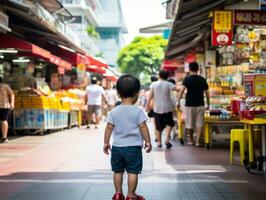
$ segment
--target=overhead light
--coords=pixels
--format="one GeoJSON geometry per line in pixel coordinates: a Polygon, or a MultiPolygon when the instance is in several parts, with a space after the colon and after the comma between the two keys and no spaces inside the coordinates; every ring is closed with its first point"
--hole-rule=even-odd
{"type": "Polygon", "coordinates": [[[12,62],[17,63],[25,63],[30,62],[30,59],[13,59],[12,62]]]}
{"type": "Polygon", "coordinates": [[[0,53],[17,53],[18,51],[19,50],[11,49],[0,49],[0,53]]]}
{"type": "Polygon", "coordinates": [[[2,55],[0,55],[0,58],[3,59],[4,59],[4,56],[2,55]]]}

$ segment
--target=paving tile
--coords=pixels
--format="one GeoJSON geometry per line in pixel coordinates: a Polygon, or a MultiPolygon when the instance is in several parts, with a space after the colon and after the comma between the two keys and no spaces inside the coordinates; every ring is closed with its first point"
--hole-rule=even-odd
{"type": "MultiPolygon", "coordinates": [[[[42,136],[29,136],[16,138],[4,147],[0,145],[0,151],[4,157],[7,156],[8,160],[0,159],[0,200],[110,200],[114,192],[114,188],[112,182],[112,173],[110,170],[110,157],[102,153],[103,126],[98,130],[88,130],[84,128],[64,131],[42,136]]],[[[209,152],[202,148],[196,148],[189,146],[180,146],[178,142],[173,141],[173,149],[165,151],[164,149],[154,151],[150,154],[144,154],[144,171],[139,177],[139,184],[136,192],[144,196],[149,200],[265,200],[266,193],[265,184],[265,178],[260,175],[256,175],[248,174],[242,166],[236,165],[228,166],[228,146],[214,146],[209,152]]],[[[123,188],[125,192],[127,191],[126,178],[125,174],[123,188]]]]}

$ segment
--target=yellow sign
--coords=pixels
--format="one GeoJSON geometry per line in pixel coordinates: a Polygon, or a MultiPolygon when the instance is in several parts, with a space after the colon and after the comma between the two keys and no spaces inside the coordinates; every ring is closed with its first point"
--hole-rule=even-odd
{"type": "Polygon", "coordinates": [[[266,96],[266,74],[261,74],[263,75],[257,75],[256,74],[254,83],[255,91],[255,96],[260,96],[258,95],[265,96],[266,96]]]}
{"type": "Polygon", "coordinates": [[[222,32],[226,33],[231,31],[232,29],[232,11],[227,11],[223,10],[225,11],[214,11],[214,29],[217,32],[223,33],[222,32]]]}
{"type": "Polygon", "coordinates": [[[86,65],[82,63],[81,63],[77,65],[77,69],[82,70],[80,71],[85,71],[86,69],[86,65]]]}

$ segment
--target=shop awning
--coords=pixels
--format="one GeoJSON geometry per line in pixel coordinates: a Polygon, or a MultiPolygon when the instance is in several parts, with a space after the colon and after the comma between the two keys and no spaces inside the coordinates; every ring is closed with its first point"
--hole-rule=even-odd
{"type": "Polygon", "coordinates": [[[96,57],[88,55],[89,56],[87,56],[90,62],[90,65],[95,65],[99,67],[103,67],[107,68],[108,66],[108,65],[103,58],[99,57],[96,57]]]}
{"type": "Polygon", "coordinates": [[[168,71],[174,71],[180,68],[184,69],[182,68],[184,68],[184,63],[183,59],[178,60],[178,59],[168,59],[164,60],[162,64],[162,68],[168,71]]]}
{"type": "Polygon", "coordinates": [[[113,73],[112,71],[107,69],[105,74],[102,75],[107,78],[107,80],[115,82],[118,80],[118,76],[113,73]]]}
{"type": "Polygon", "coordinates": [[[164,57],[167,59],[179,56],[183,51],[188,50],[196,45],[195,42],[199,42],[199,35],[210,32],[211,19],[209,16],[210,12],[215,9],[223,8],[225,5],[232,4],[240,0],[215,0],[217,1],[211,0],[180,0],[178,4],[177,14],[176,14],[166,52],[164,57]],[[189,45],[190,41],[194,41],[193,45],[189,45]]]}
{"type": "Polygon", "coordinates": [[[0,40],[1,40],[0,44],[0,48],[3,49],[7,48],[11,48],[26,52],[30,53],[34,55],[39,56],[45,59],[47,59],[49,60],[51,56],[51,53],[48,51],[40,47],[28,42],[6,34],[0,34],[0,40]]]}
{"type": "Polygon", "coordinates": [[[79,53],[77,53],[73,50],[62,46],[60,47],[56,45],[50,45],[48,49],[54,54],[62,58],[68,62],[72,65],[75,66],[82,65],[86,66],[90,65],[90,61],[87,56],[83,55],[79,53]]]}
{"type": "MultiPolygon", "coordinates": [[[[85,54],[85,52],[75,40],[71,38],[71,34],[65,31],[66,27],[63,23],[59,24],[47,15],[48,20],[42,20],[42,15],[44,16],[46,15],[38,10],[34,4],[30,3],[22,3],[18,1],[12,1],[0,1],[0,6],[4,7],[6,13],[9,17],[9,26],[15,34],[25,37],[26,40],[36,44],[46,49],[49,43],[59,44],[64,45],[75,50],[75,51],[80,53],[85,54]]],[[[64,7],[60,8],[59,2],[56,6],[55,0],[42,0],[37,1],[50,12],[54,14],[58,14],[59,10],[61,15],[63,13],[66,11],[64,7]]],[[[65,16],[69,16],[64,14],[63,14],[65,16]]]]}
{"type": "Polygon", "coordinates": [[[14,49],[19,50],[18,56],[19,55],[20,56],[35,57],[44,59],[58,66],[67,70],[71,70],[71,63],[67,62],[59,57],[55,56],[56,55],[51,54],[51,52],[31,43],[15,37],[8,35],[4,34],[0,34],[0,41],[1,39],[0,45],[0,49],[14,49]]]}
{"type": "Polygon", "coordinates": [[[101,74],[102,74],[102,75],[106,73],[106,68],[105,67],[101,67],[94,65],[91,65],[87,66],[87,71],[90,72],[101,74]]]}
{"type": "Polygon", "coordinates": [[[61,1],[55,0],[39,0],[39,3],[44,7],[52,14],[56,14],[69,17],[72,17],[71,13],[59,2],[61,1]]]}
{"type": "Polygon", "coordinates": [[[56,65],[60,68],[62,68],[66,70],[71,70],[72,67],[71,63],[68,62],[62,59],[61,58],[51,54],[51,56],[49,60],[50,62],[56,65]]]}
{"type": "Polygon", "coordinates": [[[203,37],[204,35],[204,33],[201,33],[197,35],[192,41],[183,43],[178,45],[177,47],[172,49],[168,51],[167,56],[172,57],[177,55],[198,45],[198,44],[203,37]]]}

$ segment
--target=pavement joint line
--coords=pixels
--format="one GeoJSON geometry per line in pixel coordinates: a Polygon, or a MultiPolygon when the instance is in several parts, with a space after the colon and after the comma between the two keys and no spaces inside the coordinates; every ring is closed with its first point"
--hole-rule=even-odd
{"type": "MultiPolygon", "coordinates": [[[[112,179],[108,180],[90,179],[61,179],[49,180],[45,180],[37,179],[39,180],[33,179],[0,179],[0,183],[45,183],[112,183],[113,181],[112,179]]],[[[171,180],[167,179],[169,180],[141,180],[138,182],[143,183],[249,183],[248,181],[240,180],[211,180],[207,179],[189,180],[171,180]]]]}

